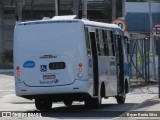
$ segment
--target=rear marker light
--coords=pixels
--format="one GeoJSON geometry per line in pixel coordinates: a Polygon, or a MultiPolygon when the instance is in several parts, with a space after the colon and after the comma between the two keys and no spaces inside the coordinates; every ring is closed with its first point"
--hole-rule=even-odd
{"type": "Polygon", "coordinates": [[[80,67],[84,66],[80,63],[79,66],[80,67]]]}

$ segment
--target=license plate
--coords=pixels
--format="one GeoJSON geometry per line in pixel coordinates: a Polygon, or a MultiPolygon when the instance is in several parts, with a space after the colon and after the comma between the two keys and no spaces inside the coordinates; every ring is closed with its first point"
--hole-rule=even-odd
{"type": "Polygon", "coordinates": [[[45,80],[56,79],[56,75],[43,75],[43,80],[45,80]]]}

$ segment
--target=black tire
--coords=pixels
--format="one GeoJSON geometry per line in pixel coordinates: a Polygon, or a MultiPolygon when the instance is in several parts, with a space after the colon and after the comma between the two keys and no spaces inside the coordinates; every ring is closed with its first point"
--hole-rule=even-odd
{"type": "Polygon", "coordinates": [[[102,99],[101,97],[96,97],[98,98],[94,98],[86,100],[85,101],[85,106],[88,108],[95,108],[96,109],[100,108],[102,99]]]}
{"type": "Polygon", "coordinates": [[[116,96],[117,103],[120,104],[124,104],[125,102],[126,97],[126,93],[123,94],[118,96],[116,96]]]}
{"type": "Polygon", "coordinates": [[[50,110],[52,107],[52,101],[48,100],[40,99],[35,99],[35,106],[37,110],[50,110]]]}
{"type": "Polygon", "coordinates": [[[71,100],[65,100],[63,101],[66,106],[70,107],[72,105],[73,101],[71,100]]]}
{"type": "Polygon", "coordinates": [[[102,98],[100,97],[96,97],[98,98],[93,98],[94,109],[95,108],[96,109],[100,108],[102,100],[102,98]]]}
{"type": "Polygon", "coordinates": [[[84,101],[86,109],[87,108],[92,108],[93,107],[93,103],[91,99],[88,99],[84,101]]]}

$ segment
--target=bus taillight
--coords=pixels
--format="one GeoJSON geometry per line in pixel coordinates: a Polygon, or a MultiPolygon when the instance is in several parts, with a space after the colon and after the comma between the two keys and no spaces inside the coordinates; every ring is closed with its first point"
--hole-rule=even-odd
{"type": "Polygon", "coordinates": [[[82,68],[78,68],[78,72],[82,72],[84,70],[82,68]]]}
{"type": "Polygon", "coordinates": [[[17,75],[20,75],[20,71],[17,71],[17,75]]]}
{"type": "Polygon", "coordinates": [[[84,66],[80,63],[78,66],[78,72],[79,72],[77,76],[79,77],[77,78],[82,78],[83,76],[83,72],[82,74],[83,69],[82,66],[84,66]]]}

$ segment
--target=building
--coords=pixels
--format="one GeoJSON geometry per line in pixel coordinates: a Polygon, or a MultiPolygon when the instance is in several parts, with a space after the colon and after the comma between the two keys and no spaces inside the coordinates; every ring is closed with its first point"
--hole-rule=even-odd
{"type": "Polygon", "coordinates": [[[150,77],[152,77],[155,79],[159,78],[158,77],[158,58],[155,53],[156,49],[156,43],[155,39],[151,38],[152,39],[143,39],[146,37],[153,36],[149,33],[152,33],[152,26],[156,24],[160,24],[160,2],[126,2],[125,7],[125,18],[127,25],[127,32],[129,33],[129,37],[131,38],[129,47],[131,52],[130,51],[130,56],[133,52],[133,56],[131,57],[133,61],[134,65],[131,64],[131,68],[133,76],[134,74],[138,75],[137,69],[142,73],[144,74],[145,68],[147,73],[149,73],[150,77]],[[138,60],[142,61],[138,65],[138,60]],[[145,54],[149,58],[145,58],[147,57],[143,55],[145,54]],[[146,54],[149,53],[148,55],[146,54]],[[147,61],[145,60],[148,59],[147,61]],[[136,65],[136,70],[135,68],[136,65]],[[146,66],[146,68],[145,67],[143,66],[146,66]]]}
{"type": "Polygon", "coordinates": [[[151,35],[150,34],[150,19],[149,14],[151,10],[152,22],[151,24],[153,25],[156,24],[160,24],[160,2],[150,2],[152,3],[146,2],[126,2],[125,9],[125,14],[126,12],[125,18],[127,25],[127,31],[129,32],[130,36],[130,37],[141,38],[147,36],[151,35]],[[149,8],[149,3],[151,6],[150,10],[149,8]]]}
{"type": "MultiPolygon", "coordinates": [[[[6,49],[13,49],[13,34],[15,23],[17,18],[17,14],[19,14],[18,7],[22,7],[22,21],[37,20],[39,20],[43,18],[44,17],[48,17],[52,18],[55,14],[55,0],[45,0],[47,1],[42,0],[0,0],[0,57],[6,49]],[[18,4],[18,1],[19,1],[20,4],[18,4]]],[[[107,11],[106,13],[106,8],[107,6],[111,6],[111,1],[109,0],[88,0],[88,18],[92,20],[107,22],[110,22],[111,20],[110,14],[107,11]]],[[[74,10],[77,9],[78,11],[77,13],[79,18],[83,17],[82,16],[82,5],[81,0],[59,0],[59,15],[69,15],[74,14],[74,10]]]]}

